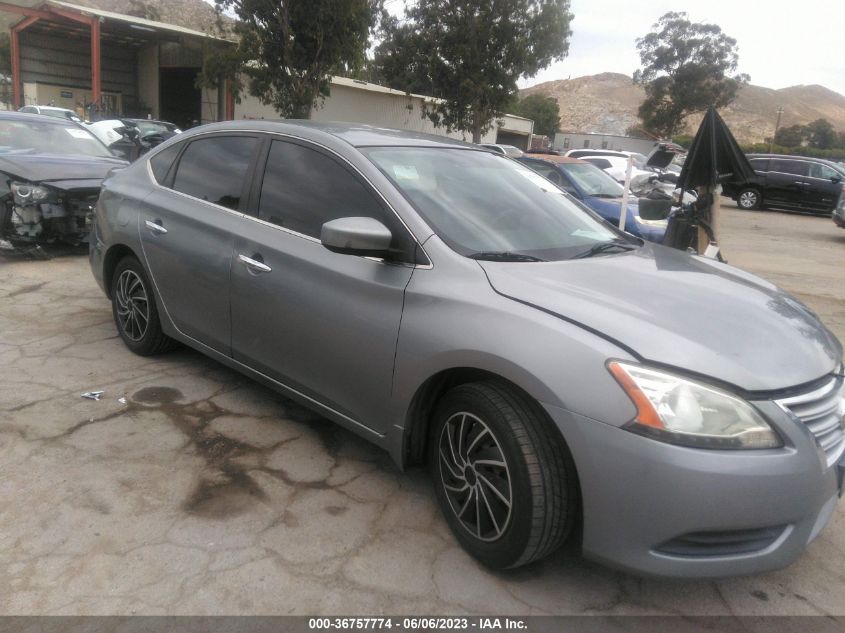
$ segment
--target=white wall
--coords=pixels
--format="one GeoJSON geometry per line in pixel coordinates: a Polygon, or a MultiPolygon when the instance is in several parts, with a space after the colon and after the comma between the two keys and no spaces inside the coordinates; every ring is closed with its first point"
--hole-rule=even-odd
{"type": "Polygon", "coordinates": [[[153,118],[158,119],[160,106],[159,91],[159,52],[157,43],[151,43],[138,50],[138,82],[139,98],[147,107],[151,108],[153,118]]]}
{"type": "MultiPolygon", "coordinates": [[[[471,141],[471,134],[459,131],[448,133],[444,127],[437,127],[421,114],[426,98],[418,95],[407,95],[402,92],[346,78],[336,77],[332,82],[330,97],[326,98],[321,107],[312,109],[311,119],[315,121],[336,121],[360,123],[390,128],[402,129],[448,136],[457,139],[471,141]]],[[[235,119],[280,119],[279,115],[270,105],[263,105],[256,97],[246,96],[241,104],[235,104],[235,119]]],[[[533,121],[507,115],[503,119],[503,129],[519,133],[530,135],[533,128],[533,121]]],[[[482,142],[495,143],[497,132],[495,127],[482,136],[482,142]]]]}

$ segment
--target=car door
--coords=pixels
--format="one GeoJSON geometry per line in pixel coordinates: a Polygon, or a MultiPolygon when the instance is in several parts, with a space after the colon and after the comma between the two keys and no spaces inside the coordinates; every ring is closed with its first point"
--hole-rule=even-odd
{"type": "Polygon", "coordinates": [[[162,177],[163,186],[155,186],[141,207],[138,229],[146,264],[167,315],[180,332],[224,354],[231,354],[231,326],[229,296],[229,281],[235,230],[241,215],[238,211],[245,203],[242,196],[248,191],[247,178],[257,154],[258,136],[227,133],[197,137],[187,142],[176,163],[162,177]]]}
{"type": "Polygon", "coordinates": [[[842,179],[839,173],[829,166],[822,163],[811,162],[804,192],[802,209],[816,212],[829,212],[833,210],[839,198],[842,188],[842,179]]]}
{"type": "Polygon", "coordinates": [[[392,388],[394,356],[402,312],[404,292],[412,274],[417,242],[373,189],[341,158],[322,148],[303,141],[276,139],[268,145],[262,175],[255,180],[257,220],[244,219],[235,242],[231,289],[232,309],[232,345],[234,358],[311,399],[328,406],[347,420],[383,435],[386,430],[375,421],[384,419],[392,388]],[[393,234],[394,262],[334,253],[323,247],[318,239],[322,225],[329,220],[352,216],[374,217],[388,226],[393,234]]]}
{"type": "Polygon", "coordinates": [[[769,162],[769,169],[766,175],[766,183],[763,197],[766,202],[774,205],[792,208],[801,208],[805,189],[805,183],[808,173],[808,162],[786,158],[772,158],[769,162]]]}

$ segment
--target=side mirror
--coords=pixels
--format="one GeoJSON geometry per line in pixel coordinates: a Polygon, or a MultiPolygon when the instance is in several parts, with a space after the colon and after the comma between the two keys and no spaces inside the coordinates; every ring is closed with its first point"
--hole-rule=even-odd
{"type": "Polygon", "coordinates": [[[842,177],[840,176],[833,176],[835,177],[831,177],[831,182],[835,183],[836,184],[841,182],[842,181],[842,177]]]}
{"type": "Polygon", "coordinates": [[[344,217],[324,223],[321,230],[320,239],[322,245],[332,252],[354,255],[382,257],[387,254],[392,238],[390,230],[383,224],[377,220],[367,217],[344,217]]]}

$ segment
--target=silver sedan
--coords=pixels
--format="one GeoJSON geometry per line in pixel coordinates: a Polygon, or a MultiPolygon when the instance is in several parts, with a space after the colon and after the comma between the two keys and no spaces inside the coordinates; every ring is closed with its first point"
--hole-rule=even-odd
{"type": "Polygon", "coordinates": [[[760,279],[726,265],[641,241],[615,229],[536,173],[510,159],[452,139],[346,124],[252,121],[207,125],[176,137],[105,181],[97,208],[90,253],[93,273],[111,300],[118,332],[128,347],[142,356],[162,352],[180,341],[312,408],[389,451],[400,467],[427,462],[438,500],[457,540],[476,558],[494,568],[516,567],[547,556],[573,534],[579,534],[584,555],[643,574],[700,577],[755,573],[788,565],[826,525],[842,490],[845,400],[841,345],[803,304],[760,279]]]}

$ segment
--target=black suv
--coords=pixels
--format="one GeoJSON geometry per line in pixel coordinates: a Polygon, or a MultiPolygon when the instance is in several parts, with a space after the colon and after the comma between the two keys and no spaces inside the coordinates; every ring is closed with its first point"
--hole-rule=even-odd
{"type": "Polygon", "coordinates": [[[781,208],[826,214],[831,213],[838,204],[844,188],[845,168],[832,162],[820,159],[798,156],[758,154],[749,154],[748,159],[757,174],[753,181],[727,183],[723,185],[723,194],[735,200],[740,208],[748,210],[769,207],[781,208]]]}

